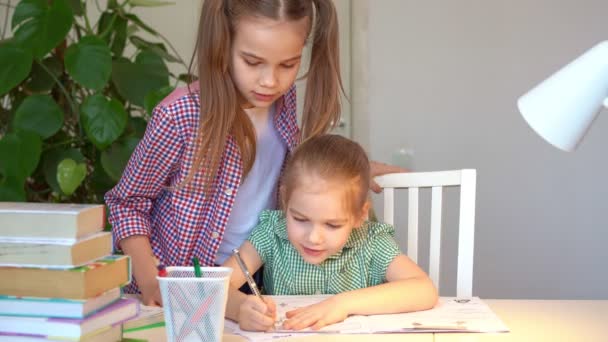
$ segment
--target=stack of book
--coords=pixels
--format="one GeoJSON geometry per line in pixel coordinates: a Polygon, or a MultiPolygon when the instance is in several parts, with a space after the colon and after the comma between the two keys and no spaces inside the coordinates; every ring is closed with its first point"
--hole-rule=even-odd
{"type": "Polygon", "coordinates": [[[0,341],[35,341],[46,340],[79,341],[120,341],[122,337],[121,324],[138,315],[139,305],[136,300],[121,298],[121,287],[131,281],[130,259],[126,256],[112,255],[111,233],[103,231],[105,220],[104,205],[29,203],[0,202],[0,341]]]}

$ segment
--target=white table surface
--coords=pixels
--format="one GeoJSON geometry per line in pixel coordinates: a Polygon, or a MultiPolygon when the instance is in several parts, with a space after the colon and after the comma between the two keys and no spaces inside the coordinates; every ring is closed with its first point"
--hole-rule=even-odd
{"type": "Polygon", "coordinates": [[[479,334],[471,333],[455,334],[451,333],[435,334],[435,342],[498,342],[511,341],[526,342],[530,341],[573,342],[583,342],[608,341],[608,335],[605,331],[608,324],[608,300],[497,300],[483,299],[509,328],[511,332],[502,334],[479,334]]]}
{"type": "MultiPolygon", "coordinates": [[[[483,299],[510,329],[510,333],[435,333],[399,334],[349,335],[327,335],[301,336],[294,338],[279,339],[275,341],[351,341],[355,342],[360,341],[387,342],[391,341],[436,342],[493,342],[516,341],[520,342],[533,341],[591,341],[608,341],[608,335],[604,331],[608,323],[608,300],[511,300],[483,299]]],[[[127,334],[124,337],[146,339],[150,342],[166,342],[165,328],[155,328],[127,334]]],[[[242,337],[227,334],[222,341],[226,342],[246,341],[242,337]]]]}

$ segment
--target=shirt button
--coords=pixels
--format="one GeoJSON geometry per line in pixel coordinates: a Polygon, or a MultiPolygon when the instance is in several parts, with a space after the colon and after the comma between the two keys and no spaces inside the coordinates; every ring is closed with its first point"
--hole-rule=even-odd
{"type": "Polygon", "coordinates": [[[212,238],[215,239],[219,238],[220,234],[217,231],[213,231],[211,235],[212,238]]]}
{"type": "Polygon", "coordinates": [[[316,291],[315,294],[316,295],[321,295],[322,293],[322,292],[320,289],[316,291]]]}
{"type": "Polygon", "coordinates": [[[229,196],[231,196],[233,192],[234,191],[230,188],[226,188],[224,191],[225,194],[229,196]]]}

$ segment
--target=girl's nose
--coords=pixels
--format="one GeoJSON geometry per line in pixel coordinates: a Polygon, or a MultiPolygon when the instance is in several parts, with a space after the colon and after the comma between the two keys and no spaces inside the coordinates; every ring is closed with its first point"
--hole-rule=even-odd
{"type": "Polygon", "coordinates": [[[277,80],[277,74],[273,67],[268,67],[263,70],[260,79],[260,85],[267,88],[272,88],[276,86],[278,81],[277,80]]]}
{"type": "Polygon", "coordinates": [[[311,244],[317,245],[322,243],[324,238],[323,239],[323,234],[321,229],[314,227],[313,227],[309,234],[308,239],[311,244]]]}

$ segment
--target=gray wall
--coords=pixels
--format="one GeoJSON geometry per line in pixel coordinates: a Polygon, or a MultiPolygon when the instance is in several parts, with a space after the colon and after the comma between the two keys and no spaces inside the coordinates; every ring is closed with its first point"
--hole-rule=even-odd
{"type": "MultiPolygon", "coordinates": [[[[478,170],[474,281],[474,294],[486,298],[608,298],[608,215],[608,162],[605,151],[608,147],[608,110],[601,114],[576,153],[561,152],[546,143],[529,128],[517,111],[516,99],[538,82],[601,40],[608,39],[608,0],[525,0],[503,1],[472,0],[444,1],[381,0],[369,2],[368,27],[359,38],[366,41],[352,46],[368,45],[366,77],[354,74],[353,80],[369,78],[365,108],[354,109],[354,138],[364,143],[374,159],[391,162],[395,151],[401,148],[413,149],[413,166],[419,171],[471,168],[478,170]]],[[[455,247],[448,247],[442,259],[450,267],[454,266],[455,247]]],[[[397,222],[400,242],[405,249],[404,215],[397,222]]],[[[445,271],[442,284],[453,283],[454,271],[445,271]]],[[[448,240],[455,241],[455,233],[446,230],[448,240]]]]}

